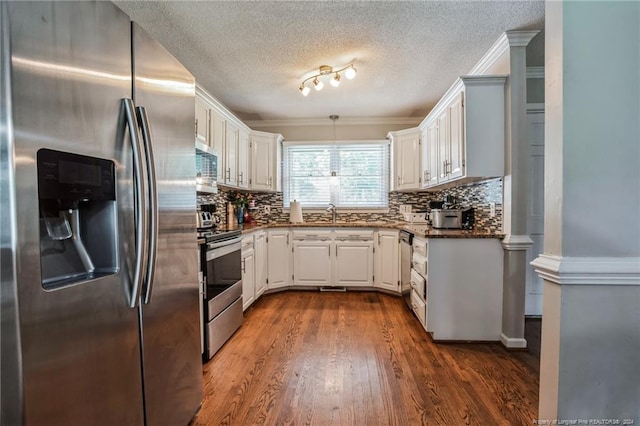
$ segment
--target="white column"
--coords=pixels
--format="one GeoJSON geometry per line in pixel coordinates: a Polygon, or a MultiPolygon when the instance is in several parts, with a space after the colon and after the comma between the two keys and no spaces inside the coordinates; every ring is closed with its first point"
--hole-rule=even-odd
{"type": "Polygon", "coordinates": [[[524,338],[525,291],[527,267],[526,261],[527,257],[526,251],[533,243],[527,232],[529,177],[529,144],[527,138],[526,97],[526,47],[538,31],[509,31],[505,33],[509,44],[509,82],[506,96],[507,112],[507,133],[505,150],[504,207],[504,223],[503,228],[506,235],[503,241],[504,254],[503,287],[503,311],[501,341],[506,348],[526,348],[527,344],[524,338]]]}
{"type": "Polygon", "coordinates": [[[552,2],[546,2],[545,91],[545,234],[544,253],[533,263],[544,282],[544,298],[540,382],[539,419],[592,419],[618,421],[623,425],[626,418],[640,424],[640,2],[552,2]]]}

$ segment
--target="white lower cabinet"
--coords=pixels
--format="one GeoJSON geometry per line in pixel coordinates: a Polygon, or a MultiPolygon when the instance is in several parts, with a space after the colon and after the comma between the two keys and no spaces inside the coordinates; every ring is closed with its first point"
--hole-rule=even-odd
{"type": "Polygon", "coordinates": [[[255,255],[253,239],[253,235],[248,235],[243,238],[242,243],[241,261],[242,271],[242,289],[243,311],[247,309],[255,300],[255,255]]]}
{"type": "Polygon", "coordinates": [[[377,230],[375,237],[375,248],[374,263],[375,267],[374,276],[374,287],[385,289],[391,291],[398,292],[400,283],[399,272],[399,231],[395,230],[377,230]]]}
{"type": "Polygon", "coordinates": [[[373,286],[373,230],[342,230],[308,229],[306,230],[296,230],[292,232],[293,246],[293,285],[318,287],[333,286],[368,287],[373,286]]]}
{"type": "Polygon", "coordinates": [[[333,265],[333,283],[338,286],[363,287],[373,287],[373,232],[370,239],[338,240],[334,241],[335,255],[333,265]]]}
{"type": "Polygon", "coordinates": [[[425,326],[435,340],[486,341],[500,341],[502,314],[503,251],[499,239],[463,238],[433,238],[428,240],[428,247],[425,268],[426,287],[425,326]]]}
{"type": "Polygon", "coordinates": [[[273,289],[291,286],[292,278],[291,262],[292,248],[290,244],[290,233],[288,229],[284,230],[280,229],[275,229],[267,231],[268,261],[267,272],[268,276],[267,289],[273,289]]]}
{"type": "Polygon", "coordinates": [[[296,231],[294,231],[293,254],[293,285],[298,286],[327,286],[331,285],[332,276],[331,271],[331,262],[332,260],[330,256],[331,244],[330,236],[323,240],[317,239],[306,239],[296,236],[296,231]]]}
{"type": "Polygon", "coordinates": [[[265,231],[257,231],[254,235],[255,268],[255,298],[256,300],[263,294],[267,287],[267,239],[265,231]]]}

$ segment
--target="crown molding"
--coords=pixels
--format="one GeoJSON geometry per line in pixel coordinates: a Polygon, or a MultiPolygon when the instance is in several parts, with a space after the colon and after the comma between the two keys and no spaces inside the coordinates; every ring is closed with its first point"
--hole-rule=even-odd
{"type": "MultiPolygon", "coordinates": [[[[341,118],[335,122],[336,127],[343,126],[381,125],[399,125],[416,126],[424,119],[420,117],[350,117],[345,118],[341,118]]],[[[269,120],[250,120],[245,123],[251,127],[267,128],[276,127],[297,127],[320,126],[333,126],[334,122],[328,118],[307,118],[305,119],[291,119],[269,120]]]]}
{"type": "Polygon", "coordinates": [[[492,65],[509,49],[509,41],[505,33],[503,33],[494,44],[483,56],[476,64],[471,70],[468,74],[471,75],[476,75],[484,73],[492,65]]]}
{"type": "Polygon", "coordinates": [[[507,77],[506,75],[473,75],[469,76],[461,76],[460,78],[465,86],[481,85],[485,86],[487,85],[496,86],[504,86],[506,81],[507,77]]]}
{"type": "Polygon", "coordinates": [[[544,66],[532,66],[526,68],[526,78],[529,79],[531,78],[544,79],[545,75],[544,68],[544,66]]]}
{"type": "Polygon", "coordinates": [[[234,114],[221,102],[207,91],[207,90],[200,86],[196,83],[196,95],[202,98],[219,112],[224,118],[233,122],[243,128],[244,130],[249,131],[251,130],[249,125],[234,114]]]}
{"type": "Polygon", "coordinates": [[[483,74],[485,72],[511,47],[518,47],[527,46],[531,39],[537,35],[540,31],[537,30],[533,31],[508,31],[502,34],[489,50],[482,57],[471,70],[468,74],[473,75],[483,74]]]}
{"type": "Polygon", "coordinates": [[[561,285],[623,285],[640,286],[640,257],[565,257],[541,254],[531,264],[540,277],[544,280],[561,285]]]}
{"type": "Polygon", "coordinates": [[[529,235],[512,235],[508,234],[502,241],[502,245],[505,250],[512,251],[520,251],[529,249],[533,245],[533,241],[529,235]]]}
{"type": "Polygon", "coordinates": [[[526,47],[535,36],[541,32],[538,30],[530,30],[528,31],[508,31],[504,33],[508,40],[510,47],[526,47]]]}

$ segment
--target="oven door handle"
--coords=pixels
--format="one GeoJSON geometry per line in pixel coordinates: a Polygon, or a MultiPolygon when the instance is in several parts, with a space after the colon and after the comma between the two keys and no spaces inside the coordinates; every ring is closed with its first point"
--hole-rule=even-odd
{"type": "Polygon", "coordinates": [[[241,238],[237,238],[239,239],[234,239],[230,245],[227,241],[223,246],[219,246],[215,248],[210,247],[215,244],[210,244],[208,249],[206,253],[206,260],[209,261],[218,258],[235,251],[241,251],[241,238]]]}
{"type": "Polygon", "coordinates": [[[207,244],[207,249],[210,250],[215,249],[229,245],[241,242],[242,241],[242,237],[240,234],[240,236],[230,239],[218,242],[212,242],[207,244]]]}

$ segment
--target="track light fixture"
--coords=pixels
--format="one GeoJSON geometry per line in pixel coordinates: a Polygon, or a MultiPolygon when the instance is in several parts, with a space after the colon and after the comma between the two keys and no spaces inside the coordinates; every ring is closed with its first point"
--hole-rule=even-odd
{"type": "Polygon", "coordinates": [[[301,84],[299,88],[303,96],[307,96],[310,92],[310,87],[305,84],[310,80],[311,80],[316,91],[321,91],[325,84],[318,78],[323,76],[334,75],[330,80],[330,84],[334,87],[338,87],[341,81],[341,77],[340,73],[344,72],[345,77],[348,79],[353,79],[358,71],[354,68],[353,63],[342,68],[335,70],[331,66],[323,65],[319,67],[319,72],[305,79],[301,84]]]}

